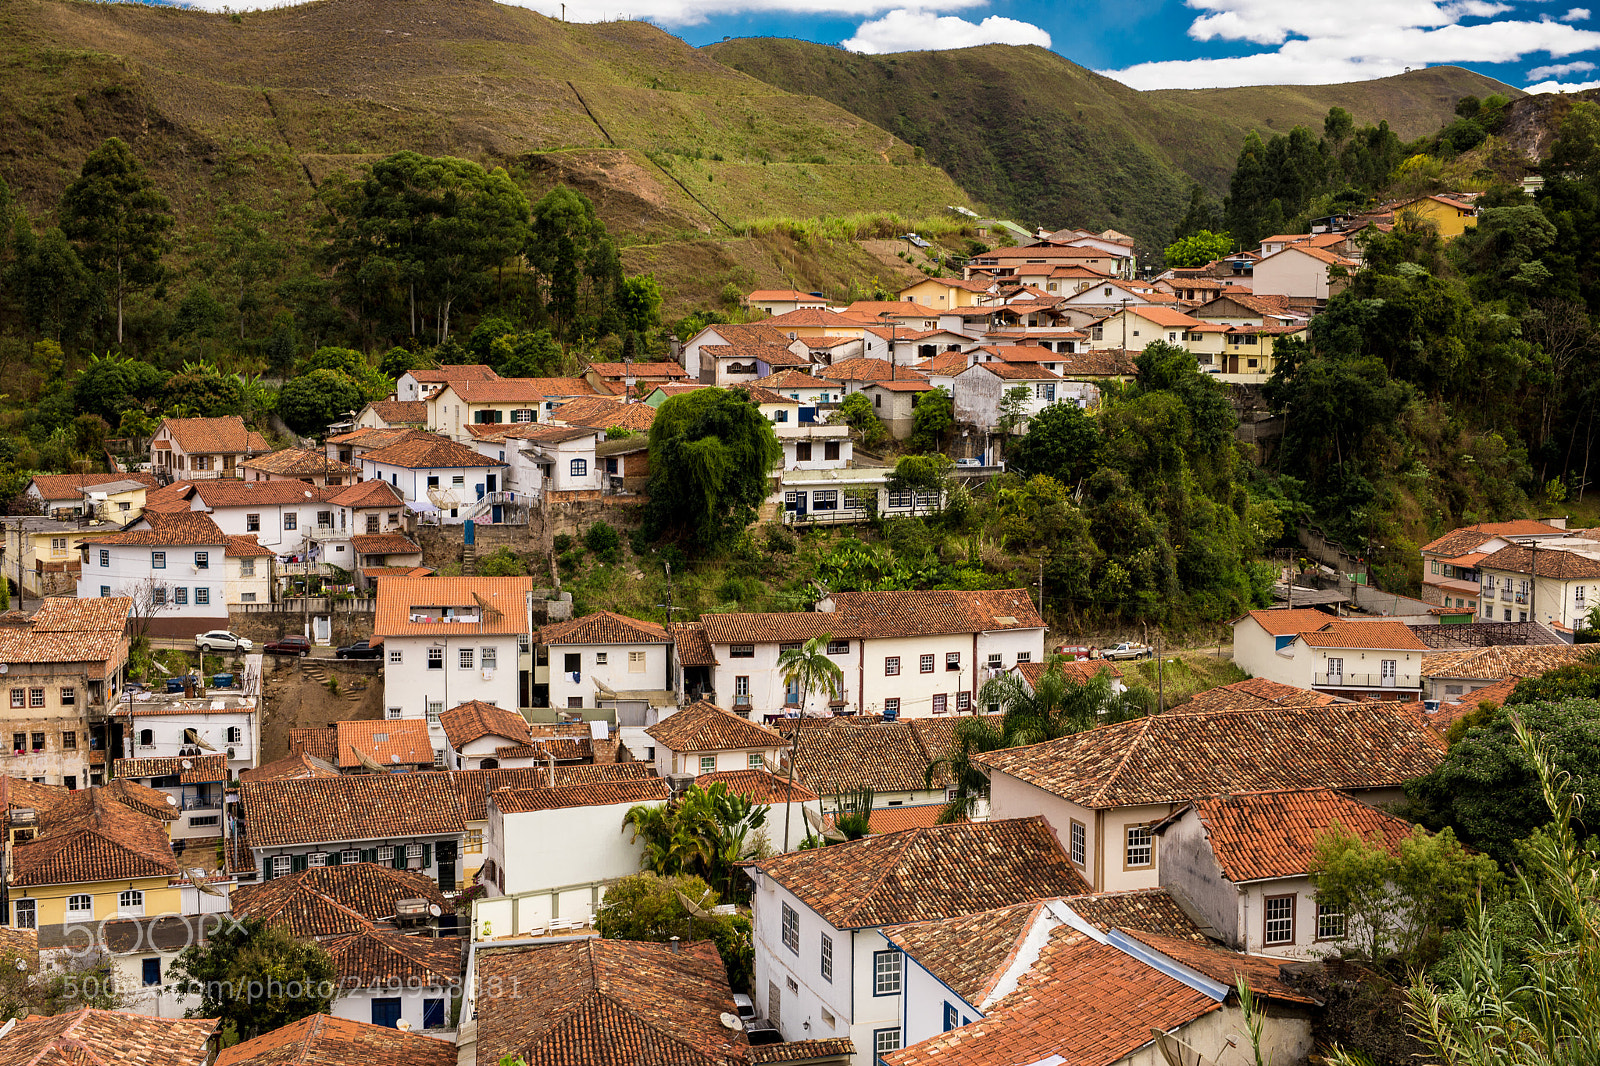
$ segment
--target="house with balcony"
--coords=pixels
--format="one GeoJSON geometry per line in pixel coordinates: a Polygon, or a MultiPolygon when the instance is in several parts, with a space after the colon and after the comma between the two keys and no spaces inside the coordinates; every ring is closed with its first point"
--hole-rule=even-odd
{"type": "Polygon", "coordinates": [[[435,432],[456,441],[467,441],[467,426],[533,423],[538,421],[547,401],[538,379],[520,378],[498,378],[484,381],[456,381],[445,384],[429,402],[430,425],[435,432]]]}
{"type": "Polygon", "coordinates": [[[434,435],[412,437],[362,454],[358,462],[364,478],[387,482],[409,509],[444,524],[458,524],[466,520],[462,513],[478,501],[502,489],[501,480],[507,463],[485,456],[466,445],[434,435]]]}
{"type": "Polygon", "coordinates": [[[226,759],[229,780],[260,764],[259,700],[247,687],[240,689],[214,689],[191,696],[144,691],[131,693],[113,703],[110,711],[121,727],[123,744],[120,754],[123,761],[193,759],[221,755],[226,759]]]}
{"type": "MultiPolygon", "coordinates": [[[[1491,554],[1513,544],[1542,544],[1554,542],[1566,537],[1565,520],[1515,520],[1501,523],[1480,523],[1455,529],[1422,546],[1422,601],[1444,607],[1482,613],[1481,607],[1491,607],[1493,613],[1485,616],[1486,620],[1507,621],[1514,619],[1501,617],[1506,606],[1515,608],[1515,603],[1480,604],[1481,576],[1478,565],[1491,554]]],[[[1502,587],[1497,580],[1496,592],[1502,587]]]]}
{"type": "Polygon", "coordinates": [[[82,544],[82,571],[78,584],[78,598],[131,597],[134,617],[151,635],[187,638],[210,629],[228,628],[231,603],[270,602],[273,577],[269,553],[251,536],[232,537],[224,533],[208,514],[187,511],[172,513],[147,511],[126,530],[82,544]]]}
{"type": "Polygon", "coordinates": [[[890,491],[887,484],[896,472],[893,467],[836,466],[825,463],[816,468],[787,469],[781,474],[777,490],[782,500],[782,521],[794,525],[859,523],[869,521],[873,516],[904,517],[937,513],[944,505],[945,495],[912,490],[890,491]]]}
{"type": "Polygon", "coordinates": [[[135,782],[166,796],[172,809],[179,816],[170,824],[169,835],[178,843],[221,839],[225,789],[231,776],[226,756],[222,753],[179,757],[118,759],[113,762],[115,779],[135,782]]]}
{"type": "Polygon", "coordinates": [[[128,650],[127,624],[134,601],[126,597],[81,600],[50,597],[30,619],[16,615],[0,616],[0,661],[7,665],[0,687],[6,694],[0,737],[10,736],[10,746],[0,750],[6,777],[76,789],[105,783],[110,735],[108,712],[120,700],[128,650]]]}
{"type": "Polygon", "coordinates": [[[208,418],[166,418],[151,437],[150,452],[153,471],[159,481],[186,480],[202,480],[239,477],[239,463],[272,451],[271,446],[261,434],[247,428],[239,415],[208,418]]]}
{"type": "Polygon", "coordinates": [[[1337,789],[1373,806],[1401,800],[1404,782],[1432,770],[1445,755],[1442,739],[1392,702],[1369,701],[1313,707],[1263,707],[1192,711],[1185,708],[1124,723],[1105,725],[1057,740],[975,756],[990,779],[989,815],[992,819],[1042,816],[1096,892],[1157,888],[1165,883],[1163,849],[1152,828],[1200,797],[1244,790],[1337,789]]]}
{"type": "Polygon", "coordinates": [[[529,600],[534,588],[533,579],[526,577],[392,577],[379,581],[373,639],[383,646],[385,708],[388,718],[415,718],[429,721],[435,751],[442,760],[447,741],[438,720],[445,710],[475,700],[511,709],[524,706],[523,694],[531,689],[531,655],[519,649],[520,642],[529,640],[529,600]]]}
{"type": "Polygon", "coordinates": [[[779,767],[785,739],[775,731],[702,699],[667,715],[645,731],[653,742],[654,758],[657,775],[685,774],[697,777],[724,771],[762,770],[779,767]]]}
{"type": "Polygon", "coordinates": [[[540,424],[512,426],[471,426],[469,436],[470,447],[486,458],[505,463],[501,483],[502,490],[520,499],[538,500],[550,493],[599,493],[604,485],[604,471],[596,456],[597,441],[605,439],[606,431],[582,426],[540,424]]]}
{"type": "Polygon", "coordinates": [[[61,519],[92,518],[121,523],[131,520],[142,508],[146,492],[157,486],[154,474],[143,473],[113,472],[108,473],[58,474],[39,474],[32,477],[24,494],[47,516],[61,519]]]}
{"type": "Polygon", "coordinates": [[[1234,623],[1234,661],[1253,676],[1350,699],[1414,700],[1421,697],[1423,660],[1430,650],[1405,624],[1396,621],[1341,619],[1308,609],[1270,609],[1249,612],[1234,623]]]}
{"type": "Polygon", "coordinates": [[[536,638],[549,661],[548,706],[578,708],[597,706],[600,699],[627,693],[672,691],[671,659],[672,639],[661,625],[602,611],[576,619],[548,624],[540,629],[536,638]]]}
{"type": "Polygon", "coordinates": [[[759,860],[752,865],[755,969],[754,999],[786,1040],[850,1038],[858,1051],[851,1061],[862,1066],[897,1048],[903,1023],[904,955],[885,937],[886,928],[910,922],[941,920],[1041,899],[1082,894],[1088,888],[1042,820],[1036,818],[936,826],[865,838],[759,860]]]}
{"type": "Polygon", "coordinates": [[[1556,540],[1535,540],[1525,544],[1513,543],[1483,557],[1476,565],[1481,576],[1480,621],[1526,621],[1542,623],[1566,639],[1572,640],[1577,630],[1591,628],[1589,613],[1600,600],[1600,543],[1587,531],[1556,540]]]}
{"type": "Polygon", "coordinates": [[[238,814],[242,846],[263,881],[315,867],[373,862],[422,874],[435,881],[444,892],[458,887],[460,853],[465,827],[457,793],[447,773],[373,774],[241,783],[238,814]]]}
{"type": "Polygon", "coordinates": [[[5,518],[3,536],[0,546],[0,571],[19,584],[26,598],[66,596],[74,596],[82,568],[82,554],[77,546],[116,533],[131,519],[105,521],[97,518],[77,519],[18,515],[5,518]]]}

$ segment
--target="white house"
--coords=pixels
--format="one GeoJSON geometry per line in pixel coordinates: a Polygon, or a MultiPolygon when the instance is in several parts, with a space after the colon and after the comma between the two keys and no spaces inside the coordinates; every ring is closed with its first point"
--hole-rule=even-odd
{"type": "Polygon", "coordinates": [[[693,703],[663,718],[645,731],[654,742],[656,773],[663,777],[673,774],[699,776],[720,772],[778,768],[785,740],[776,732],[702,700],[693,703]]]}
{"type": "Polygon", "coordinates": [[[428,402],[430,425],[434,432],[464,443],[469,443],[468,426],[535,423],[547,400],[538,379],[516,378],[497,378],[492,380],[458,381],[447,382],[428,402]]]}
{"type": "Polygon", "coordinates": [[[595,455],[597,441],[605,438],[605,432],[588,426],[542,425],[476,425],[470,427],[469,443],[480,455],[506,463],[502,488],[513,493],[535,497],[552,492],[597,491],[602,487],[604,472],[595,455]]]}
{"type": "Polygon", "coordinates": [[[360,456],[359,465],[365,478],[387,482],[412,510],[437,513],[441,522],[454,523],[462,521],[461,512],[486,496],[501,490],[500,479],[506,464],[482,455],[468,446],[437,436],[415,435],[388,446],[367,452],[360,456]]]}
{"type": "Polygon", "coordinates": [[[232,415],[212,418],[166,418],[152,436],[150,446],[151,462],[158,478],[166,480],[199,480],[238,477],[237,465],[242,461],[271,451],[271,446],[261,434],[246,427],[241,416],[232,415]]]}
{"type": "Polygon", "coordinates": [[[797,401],[801,405],[802,421],[806,420],[804,413],[809,407],[814,418],[817,405],[837,403],[842,399],[842,388],[838,383],[827,381],[797,369],[786,369],[752,380],[750,384],[768,389],[781,396],[797,401]]]}
{"type": "Polygon", "coordinates": [[[1389,704],[1366,702],[1310,707],[1265,707],[1175,712],[1099,727],[1061,739],[975,757],[989,772],[991,818],[1045,817],[1073,862],[1098,892],[1150,888],[1161,885],[1163,852],[1151,828],[1197,797],[1244,789],[1335,788],[1376,804],[1401,799],[1403,782],[1429,771],[1443,758],[1443,740],[1389,704]]]}
{"type": "Polygon", "coordinates": [[[242,461],[238,465],[239,477],[248,482],[271,481],[293,481],[306,484],[326,486],[337,486],[354,483],[357,479],[357,471],[353,466],[331,459],[324,449],[296,448],[282,449],[242,461]]]}
{"type": "Polygon", "coordinates": [[[1589,628],[1588,614],[1600,600],[1600,543],[1588,538],[1566,537],[1556,540],[1542,540],[1510,544],[1481,558],[1476,565],[1481,578],[1481,606],[1478,617],[1483,621],[1531,621],[1543,623],[1570,639],[1577,630],[1589,628]]]}
{"type": "Polygon", "coordinates": [[[1290,245],[1275,253],[1264,257],[1254,265],[1252,289],[1256,296],[1271,296],[1276,295],[1323,301],[1343,290],[1348,285],[1348,275],[1359,268],[1359,262],[1326,249],[1302,245],[1290,245]]]}
{"type": "Polygon", "coordinates": [[[46,515],[61,518],[74,518],[87,514],[122,522],[130,521],[142,509],[146,493],[157,486],[154,475],[147,473],[117,473],[56,474],[38,474],[31,479],[24,494],[46,515]]]}
{"type": "Polygon", "coordinates": [[[497,769],[502,765],[495,754],[502,748],[531,744],[531,735],[528,723],[516,710],[474,700],[447,710],[439,718],[448,745],[446,764],[450,770],[481,769],[497,769]]]}
{"type": "Polygon", "coordinates": [[[808,367],[810,359],[805,343],[787,335],[785,331],[764,322],[751,324],[714,324],[706,327],[685,342],[681,353],[683,365],[692,373],[698,372],[698,381],[704,385],[724,385],[734,381],[748,381],[788,366],[808,367]],[[724,365],[736,362],[742,366],[736,373],[724,365]],[[731,349],[707,353],[706,348],[731,349]]]}
{"type": "Polygon", "coordinates": [[[1340,619],[1309,609],[1255,610],[1235,621],[1234,661],[1254,676],[1305,689],[1312,689],[1347,698],[1414,699],[1421,695],[1423,661],[1430,649],[1404,624],[1396,621],[1340,619]]]}
{"type": "Polygon", "coordinates": [[[1009,430],[1014,433],[1024,433],[1032,418],[1051,404],[1072,399],[1075,403],[1079,397],[1069,395],[1067,385],[1058,374],[1037,363],[992,361],[979,363],[954,376],[952,390],[953,411],[956,422],[974,425],[986,431],[994,431],[999,427],[1002,416],[1001,404],[1017,389],[1023,399],[1019,420],[1009,430]]]}
{"type": "Polygon", "coordinates": [[[447,745],[438,717],[446,710],[475,700],[511,709],[520,707],[521,674],[532,669],[521,650],[529,641],[533,579],[525,577],[392,577],[379,581],[373,639],[383,645],[385,708],[389,718],[426,718],[441,761],[447,745]]]}
{"type": "Polygon", "coordinates": [[[774,426],[775,433],[783,450],[781,469],[785,471],[800,470],[846,469],[853,463],[853,447],[848,426],[823,424],[803,421],[799,424],[774,426]]]}
{"type": "Polygon", "coordinates": [[[597,698],[628,692],[672,690],[671,663],[672,639],[659,624],[629,618],[605,610],[576,619],[546,625],[540,629],[537,639],[549,656],[549,706],[579,708],[597,706],[597,698]]]}
{"type": "Polygon", "coordinates": [[[1362,935],[1339,908],[1319,903],[1308,873],[1315,859],[1318,840],[1336,826],[1366,842],[1382,841],[1392,852],[1415,833],[1412,824],[1331,789],[1228,793],[1197,799],[1153,828],[1164,854],[1160,882],[1182,893],[1229,948],[1300,959],[1337,953],[1348,938],[1362,935]]]}
{"type": "MultiPolygon", "coordinates": [[[[164,794],[178,817],[168,827],[173,840],[219,839],[223,836],[224,791],[231,775],[225,754],[209,754],[180,757],[116,759],[113,764],[114,778],[138,783],[164,794]]],[[[109,787],[118,788],[117,779],[109,787]]]]}
{"type": "Polygon", "coordinates": [[[373,862],[426,875],[447,892],[457,887],[464,821],[456,790],[447,772],[348,775],[241,783],[238,812],[239,830],[258,877],[264,881],[313,867],[373,862]]]}
{"type": "Polygon", "coordinates": [[[230,593],[238,603],[270,601],[271,573],[266,551],[248,537],[232,538],[223,533],[209,516],[190,512],[167,514],[147,511],[126,530],[83,545],[83,567],[78,586],[78,598],[125,596],[134,599],[134,612],[152,635],[187,637],[215,628],[227,628],[230,593]]]}
{"type": "Polygon", "coordinates": [[[667,783],[657,778],[599,782],[551,788],[509,788],[488,795],[488,828],[482,880],[491,894],[473,907],[473,935],[479,939],[542,931],[552,922],[568,922],[575,928],[589,923],[610,883],[639,872],[645,844],[623,825],[623,817],[632,806],[664,806],[668,797],[667,783]]]}
{"type": "Polygon", "coordinates": [[[490,367],[482,364],[461,364],[411,370],[401,374],[397,381],[396,400],[406,402],[426,402],[452,381],[474,381],[497,380],[499,375],[490,367]]]}
{"type": "Polygon", "coordinates": [[[800,308],[825,308],[828,302],[819,294],[789,290],[754,290],[742,299],[747,308],[760,310],[768,315],[781,315],[800,308]]]}
{"type": "Polygon", "coordinates": [[[1037,899],[1079,894],[1087,888],[1041,820],[1027,819],[939,826],[871,837],[757,861],[752,868],[755,969],[754,996],[757,1008],[788,1040],[850,1037],[856,1046],[855,1064],[866,1066],[901,1044],[883,1038],[891,1032],[898,1036],[902,1026],[903,961],[901,952],[884,937],[884,927],[988,910],[1037,899]]]}
{"type": "Polygon", "coordinates": [[[461,937],[434,937],[428,930],[406,931],[384,924],[318,940],[334,964],[338,989],[329,1010],[333,1017],[393,1028],[403,1021],[410,1031],[438,1035],[442,1044],[451,1027],[451,999],[459,994],[464,958],[461,937]]]}
{"type": "Polygon", "coordinates": [[[191,698],[178,694],[147,692],[130,693],[110,710],[124,727],[124,757],[132,759],[190,759],[214,755],[225,755],[229,779],[260,764],[259,706],[256,696],[237,689],[214,689],[191,698]]]}

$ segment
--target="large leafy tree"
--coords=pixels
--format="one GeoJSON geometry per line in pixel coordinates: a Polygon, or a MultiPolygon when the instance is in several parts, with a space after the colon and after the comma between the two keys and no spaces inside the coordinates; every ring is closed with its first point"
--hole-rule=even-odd
{"type": "Polygon", "coordinates": [[[25,320],[37,333],[61,344],[83,331],[85,320],[98,313],[102,306],[100,291],[91,272],[84,264],[77,251],[59,229],[50,229],[37,238],[25,224],[18,223],[15,243],[16,259],[6,272],[6,287],[21,306],[25,320]]]}
{"type": "Polygon", "coordinates": [[[110,138],[86,158],[78,178],[65,189],[58,210],[62,233],[78,244],[84,261],[93,269],[110,277],[109,289],[114,296],[117,316],[116,343],[123,343],[124,297],[128,289],[151,283],[160,278],[160,260],[171,245],[167,235],[173,224],[169,202],[153,184],[128,146],[118,138],[110,138]]]}
{"type": "Polygon", "coordinates": [[[1189,268],[1202,266],[1225,256],[1234,249],[1234,242],[1229,234],[1205,229],[1179,239],[1165,248],[1163,255],[1168,268],[1189,268]]]}
{"type": "Polygon", "coordinates": [[[340,371],[319,369],[296,377],[285,383],[279,395],[278,406],[279,414],[290,428],[301,434],[315,434],[323,432],[329,424],[336,421],[347,412],[360,410],[363,404],[363,395],[358,384],[340,371]]]}
{"type": "Polygon", "coordinates": [[[646,528],[652,535],[679,538],[707,551],[719,548],[753,521],[758,507],[769,494],[772,468],[782,454],[773,430],[756,405],[737,392],[718,388],[707,388],[670,398],[661,405],[651,426],[649,444],[651,473],[646,528]]]}
{"type": "Polygon", "coordinates": [[[179,995],[199,995],[199,1003],[185,1016],[220,1019],[225,1037],[230,1033],[238,1040],[247,1040],[313,1014],[329,1012],[338,970],[326,951],[315,942],[298,940],[256,918],[246,918],[214,930],[205,942],[185,949],[174,962],[168,973],[179,995]]]}
{"type": "MultiPolygon", "coordinates": [[[[619,252],[587,196],[564,186],[556,187],[533,206],[526,257],[537,284],[537,300],[560,336],[570,340],[580,336],[599,336],[617,326],[614,319],[623,278],[619,252]]],[[[648,320],[654,296],[645,285],[627,293],[627,312],[634,320],[648,320]]]]}
{"type": "Polygon", "coordinates": [[[644,868],[662,876],[691,875],[700,877],[729,895],[737,889],[735,865],[756,845],[755,835],[765,823],[767,808],[729,791],[726,782],[718,781],[705,788],[693,784],[673,806],[635,805],[624,816],[624,827],[632,830],[633,839],[644,838],[644,868]]]}
{"type": "Polygon", "coordinates": [[[1073,403],[1057,403],[1047,407],[1030,420],[1027,433],[1008,447],[1006,459],[1007,469],[1027,476],[1046,475],[1070,486],[1093,470],[1101,443],[1100,432],[1093,419],[1073,403]]]}
{"type": "Polygon", "coordinates": [[[608,888],[596,915],[596,929],[602,938],[662,942],[675,937],[707,937],[715,942],[734,992],[749,992],[753,984],[753,928],[749,915],[741,914],[695,917],[684,904],[685,899],[702,910],[709,910],[721,898],[698,875],[661,876],[649,871],[620,879],[608,888]]]}

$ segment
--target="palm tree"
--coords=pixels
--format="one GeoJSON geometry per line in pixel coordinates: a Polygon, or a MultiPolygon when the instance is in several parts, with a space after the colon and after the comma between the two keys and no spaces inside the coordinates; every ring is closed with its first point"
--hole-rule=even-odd
{"type": "MultiPolygon", "coordinates": [[[[797,689],[799,694],[800,715],[794,727],[789,764],[789,781],[791,786],[797,782],[796,767],[797,748],[806,704],[812,693],[842,692],[843,670],[826,655],[831,634],[824,633],[807,641],[798,648],[789,648],[780,654],[777,665],[783,676],[786,687],[797,689]]],[[[790,821],[793,787],[786,792],[785,815],[784,852],[789,851],[790,821]]]]}
{"type": "Polygon", "coordinates": [[[950,775],[953,797],[941,814],[941,823],[970,817],[978,799],[988,794],[988,777],[976,764],[974,756],[993,750],[1036,744],[1074,734],[1097,725],[1137,718],[1149,712],[1147,693],[1130,689],[1119,693],[1112,691],[1110,673],[1103,670],[1085,682],[1069,676],[1063,667],[1067,657],[1051,655],[1036,685],[1031,683],[1017,670],[986,681],[977,698],[980,705],[1000,707],[1002,716],[998,724],[978,717],[957,720],[951,748],[943,758],[931,762],[924,775],[929,788],[942,769],[950,775]]]}

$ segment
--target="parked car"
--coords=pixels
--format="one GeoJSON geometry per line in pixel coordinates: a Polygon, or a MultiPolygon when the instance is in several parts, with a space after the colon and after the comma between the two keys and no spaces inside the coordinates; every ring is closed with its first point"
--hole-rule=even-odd
{"type": "Polygon", "coordinates": [[[365,640],[336,649],[335,658],[340,659],[378,659],[382,653],[382,646],[372,646],[370,641],[365,640]]]}
{"type": "Polygon", "coordinates": [[[1148,645],[1136,642],[1123,642],[1103,650],[1101,656],[1106,659],[1117,660],[1139,659],[1150,658],[1153,654],[1153,648],[1148,645]]]}
{"type": "Polygon", "coordinates": [[[204,652],[229,651],[250,652],[254,647],[253,641],[226,630],[216,630],[200,634],[195,639],[196,646],[204,652]]]}
{"type": "Polygon", "coordinates": [[[962,467],[982,467],[984,464],[982,457],[969,457],[956,459],[956,465],[962,467]]]}
{"type": "Polygon", "coordinates": [[[277,654],[307,656],[312,648],[309,639],[303,636],[289,635],[263,645],[263,652],[277,654]]]}

